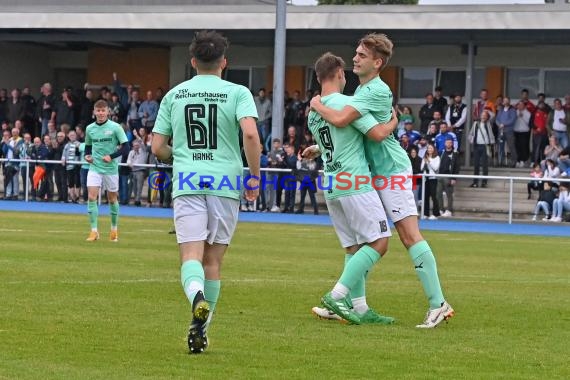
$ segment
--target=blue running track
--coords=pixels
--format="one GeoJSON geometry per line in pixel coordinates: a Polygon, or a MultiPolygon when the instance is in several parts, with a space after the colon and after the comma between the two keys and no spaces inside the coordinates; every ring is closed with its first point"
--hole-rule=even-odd
{"type": "MultiPolygon", "coordinates": [[[[560,224],[546,223],[515,223],[510,225],[505,222],[481,221],[469,221],[452,219],[440,220],[435,221],[425,220],[420,220],[420,229],[428,231],[464,232],[518,235],[529,235],[570,237],[570,225],[564,223],[560,224]]],[[[240,222],[275,223],[305,225],[316,225],[333,226],[328,215],[313,215],[307,214],[303,215],[274,213],[257,213],[241,212],[239,218],[240,222]]],[[[8,201],[0,201],[0,211],[18,211],[48,213],[87,214],[87,206],[74,204],[38,202],[8,201]]],[[[172,218],[172,209],[125,206],[121,206],[120,216],[141,217],[172,218]]],[[[104,215],[109,213],[109,206],[101,205],[99,214],[104,215]]]]}

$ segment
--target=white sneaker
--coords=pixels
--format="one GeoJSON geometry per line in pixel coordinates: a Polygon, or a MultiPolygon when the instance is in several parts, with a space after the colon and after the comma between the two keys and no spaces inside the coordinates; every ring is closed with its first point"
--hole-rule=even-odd
{"type": "Polygon", "coordinates": [[[433,215],[430,215],[428,219],[431,220],[436,220],[439,218],[433,215]]]}
{"type": "Polygon", "coordinates": [[[424,215],[421,215],[420,219],[423,220],[427,219],[428,218],[424,215]]]}
{"type": "Polygon", "coordinates": [[[532,220],[532,221],[536,221],[537,220],[537,216],[535,215],[533,215],[532,220]]]}
{"type": "Polygon", "coordinates": [[[273,206],[270,211],[271,212],[280,212],[280,208],[276,206],[273,206]]]}
{"type": "Polygon", "coordinates": [[[452,213],[448,210],[447,210],[440,215],[443,217],[452,217],[452,213]]]}
{"type": "Polygon", "coordinates": [[[247,211],[247,206],[245,205],[241,205],[240,208],[240,210],[244,212],[247,211]]]}
{"type": "Polygon", "coordinates": [[[546,217],[545,217],[541,219],[543,220],[542,221],[546,222],[550,221],[550,218],[546,217]]]}
{"type": "Polygon", "coordinates": [[[416,326],[416,328],[434,328],[438,326],[442,321],[446,321],[455,315],[453,308],[445,301],[440,308],[432,309],[428,310],[425,319],[423,323],[416,326]]]}
{"type": "Polygon", "coordinates": [[[330,311],[325,308],[319,307],[313,307],[311,310],[313,314],[319,318],[319,319],[332,320],[342,320],[342,318],[336,314],[330,311]]]}
{"type": "Polygon", "coordinates": [[[247,206],[247,211],[250,212],[254,212],[255,210],[253,206],[254,205],[249,205],[251,206],[247,206]]]}
{"type": "Polygon", "coordinates": [[[550,220],[550,222],[555,222],[557,223],[562,221],[561,217],[552,217],[550,220]]]}

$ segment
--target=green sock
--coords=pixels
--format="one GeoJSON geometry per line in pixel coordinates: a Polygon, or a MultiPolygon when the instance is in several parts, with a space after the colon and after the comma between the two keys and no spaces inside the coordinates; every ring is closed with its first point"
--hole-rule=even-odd
{"type": "Polygon", "coordinates": [[[112,229],[116,229],[118,225],[119,209],[119,203],[117,202],[115,202],[110,204],[111,223],[111,227],[112,229]]]}
{"type": "Polygon", "coordinates": [[[210,311],[205,327],[206,330],[209,326],[213,317],[214,311],[219,297],[221,284],[220,280],[204,280],[204,295],[206,300],[210,306],[210,311]]]}
{"type": "Polygon", "coordinates": [[[214,312],[219,296],[220,292],[221,284],[220,280],[204,280],[204,295],[206,300],[210,306],[210,315],[214,312]]]}
{"type": "MultiPolygon", "coordinates": [[[[379,253],[368,245],[364,245],[350,258],[344,269],[344,270],[338,282],[350,290],[351,292],[356,290],[355,286],[359,281],[363,281],[366,274],[369,270],[381,257],[379,253]]],[[[355,294],[351,293],[351,295],[354,299],[355,294]]]]}
{"type": "Polygon", "coordinates": [[[181,280],[182,286],[187,297],[190,303],[193,304],[194,298],[198,291],[204,291],[204,281],[205,277],[203,268],[201,263],[197,260],[188,260],[183,263],[181,267],[181,280]]]}
{"type": "Polygon", "coordinates": [[[88,201],[88,209],[89,219],[92,231],[93,230],[97,230],[98,224],[98,206],[96,201],[88,201]]]}
{"type": "Polygon", "coordinates": [[[435,258],[427,241],[423,240],[410,247],[408,252],[413,261],[416,271],[429,302],[430,308],[439,308],[444,301],[444,299],[439,280],[435,258]]]}

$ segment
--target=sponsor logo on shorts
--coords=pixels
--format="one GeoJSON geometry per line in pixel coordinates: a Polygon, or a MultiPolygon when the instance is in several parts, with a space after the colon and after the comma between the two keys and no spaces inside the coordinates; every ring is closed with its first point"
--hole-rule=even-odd
{"type": "Polygon", "coordinates": [[[380,220],[380,224],[381,232],[387,232],[388,230],[387,222],[386,220],[382,220],[381,222],[380,220]]]}

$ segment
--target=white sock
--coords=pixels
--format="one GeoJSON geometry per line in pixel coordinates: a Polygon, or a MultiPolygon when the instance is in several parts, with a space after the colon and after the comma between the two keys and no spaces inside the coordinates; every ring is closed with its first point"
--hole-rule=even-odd
{"type": "Polygon", "coordinates": [[[97,228],[92,228],[91,231],[94,232],[98,232],[97,228]]]}
{"type": "Polygon", "coordinates": [[[111,231],[117,231],[117,226],[111,226],[111,231]]]}
{"type": "Polygon", "coordinates": [[[337,282],[333,288],[331,292],[331,295],[334,300],[338,300],[344,298],[348,295],[349,291],[349,289],[345,286],[338,282],[337,282]]]}
{"type": "Polygon", "coordinates": [[[355,312],[361,315],[367,312],[369,308],[366,301],[366,297],[364,295],[363,297],[353,298],[352,299],[353,308],[355,312]]]}

